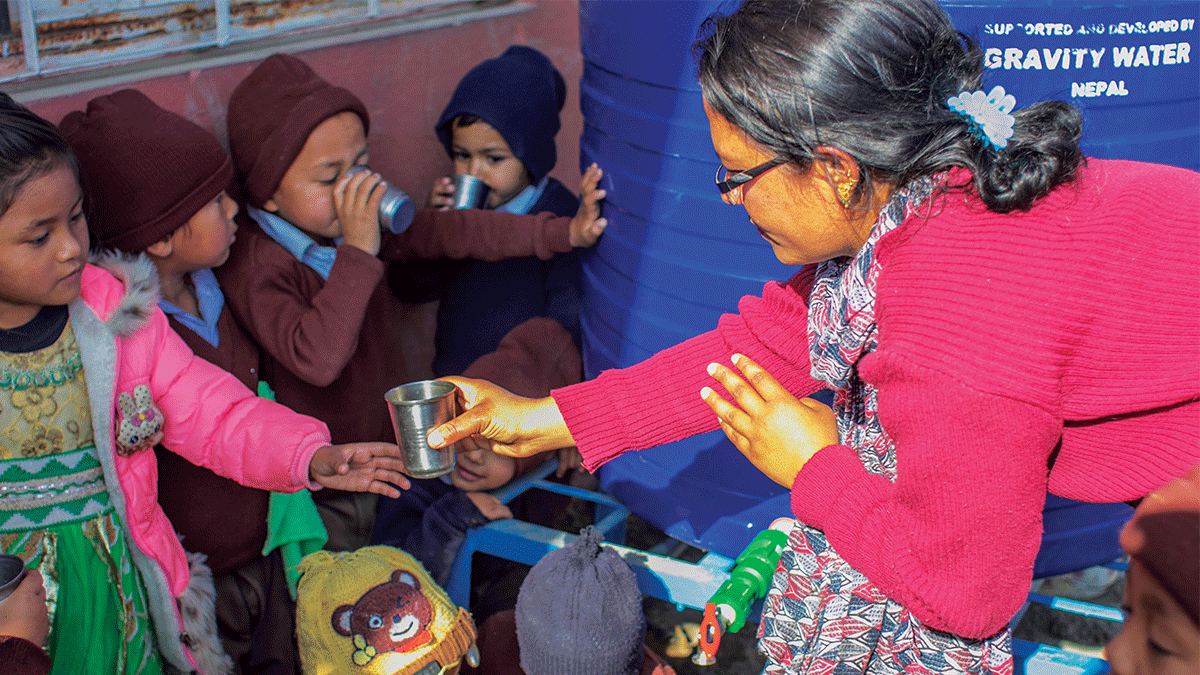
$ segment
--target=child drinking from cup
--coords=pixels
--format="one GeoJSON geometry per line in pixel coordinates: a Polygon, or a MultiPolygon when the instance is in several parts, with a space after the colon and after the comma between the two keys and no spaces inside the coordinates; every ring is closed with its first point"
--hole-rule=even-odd
{"type": "MultiPolygon", "coordinates": [[[[488,212],[419,210],[411,226],[400,235],[381,231],[378,213],[383,191],[379,174],[365,172],[347,175],[352,167],[369,164],[369,116],[363,103],[352,93],[321,78],[302,60],[278,53],[262,62],[236,87],[230,99],[227,120],[230,149],[244,189],[246,208],[228,263],[215,270],[231,310],[265,351],[263,375],[283,404],[328,423],[333,439],[393,439],[384,393],[411,379],[400,344],[398,309],[383,280],[385,262],[414,256],[491,259],[527,255],[545,257],[595,242],[607,221],[598,218],[599,168],[587,172],[582,183],[587,197],[573,219],[488,212]]],[[[329,534],[329,550],[351,550],[367,542],[374,516],[374,499],[318,495],[317,502],[329,534]]]]}
{"type": "Polygon", "coordinates": [[[6,498],[0,505],[0,540],[4,552],[17,555],[55,584],[47,647],[58,672],[157,673],[169,666],[184,672],[219,670],[219,647],[193,630],[204,579],[192,576],[184,550],[157,500],[155,444],[160,443],[190,461],[247,485],[278,491],[313,489],[369,490],[393,496],[406,485],[395,445],[377,442],[330,446],[326,425],[255,395],[230,374],[195,356],[172,329],[160,309],[153,264],[109,254],[88,265],[89,237],[76,161],[58,128],[0,94],[0,349],[6,405],[0,412],[0,475],[23,477],[5,485],[6,498]]]}
{"type": "MultiPolygon", "coordinates": [[[[548,211],[563,217],[578,209],[578,199],[558,180],[548,175],[556,163],[555,137],[560,127],[559,113],[566,97],[566,84],[547,56],[528,46],[511,46],[501,55],[478,64],[463,77],[434,127],[453,164],[455,174],[476,177],[490,188],[484,208],[510,213],[537,213],[548,211]]],[[[554,318],[570,332],[577,346],[581,344],[578,312],[581,304],[581,272],[578,254],[569,252],[544,260],[529,256],[500,261],[464,260],[440,264],[440,288],[433,371],[436,376],[459,375],[474,360],[496,349],[507,332],[534,315],[554,318]]],[[[446,177],[436,181],[429,200],[430,207],[449,208],[454,198],[452,178],[446,177]]]]}

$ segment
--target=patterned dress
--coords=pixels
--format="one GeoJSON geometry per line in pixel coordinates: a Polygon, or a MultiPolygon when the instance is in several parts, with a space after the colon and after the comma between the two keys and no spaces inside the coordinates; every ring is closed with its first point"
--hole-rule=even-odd
{"type": "Polygon", "coordinates": [[[144,588],[112,506],[94,441],[86,383],[74,334],[69,322],[52,346],[23,353],[0,352],[0,551],[17,555],[42,574],[46,591],[51,629],[45,646],[54,662],[52,674],[159,674],[163,670],[148,615],[144,588]]]}
{"type": "MultiPolygon", "coordinates": [[[[835,552],[822,532],[798,522],[783,552],[764,605],[759,631],[760,647],[770,658],[764,673],[772,675],[787,673],[831,674],[958,673],[1012,675],[1012,666],[1009,630],[985,640],[970,640],[926,627],[904,607],[887,596],[835,552]]],[[[810,300],[808,333],[813,377],[827,383],[835,391],[834,408],[841,442],[854,449],[867,471],[896,480],[895,446],[877,419],[877,390],[858,379],[857,360],[876,349],[878,333],[875,321],[875,288],[880,268],[873,253],[879,238],[897,226],[929,196],[933,182],[927,182],[898,191],[884,208],[860,252],[852,258],[840,258],[819,264],[810,300]]]]}

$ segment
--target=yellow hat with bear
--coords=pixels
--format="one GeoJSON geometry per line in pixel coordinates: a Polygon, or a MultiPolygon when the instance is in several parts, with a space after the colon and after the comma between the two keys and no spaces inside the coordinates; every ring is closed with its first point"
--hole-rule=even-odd
{"type": "Polygon", "coordinates": [[[456,606],[413,556],[391,546],[371,546],[348,552],[317,551],[305,557],[299,565],[300,578],[297,595],[297,635],[302,667],[306,675],[456,675],[464,659],[473,666],[478,665],[475,626],[468,612],[456,606]]]}

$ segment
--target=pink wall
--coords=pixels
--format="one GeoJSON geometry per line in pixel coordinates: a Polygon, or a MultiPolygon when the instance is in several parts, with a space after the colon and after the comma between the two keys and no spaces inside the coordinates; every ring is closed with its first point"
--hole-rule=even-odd
{"type": "MultiPolygon", "coordinates": [[[[296,53],[325,78],[352,91],[363,100],[371,116],[370,144],[373,167],[423,204],[433,179],[450,171],[450,163],[433,132],[433,125],[460,78],[479,61],[496,56],[511,44],[526,44],[541,50],[557,65],[568,85],[568,96],[562,115],[563,127],[557,138],[559,159],[553,175],[577,192],[579,180],[579,140],[582,128],[578,86],[582,71],[579,37],[577,0],[541,0],[531,10],[508,16],[296,53]]],[[[71,110],[84,109],[89,99],[126,87],[138,88],[163,107],[182,114],[210,130],[225,144],[224,123],[226,102],[233,88],[256,65],[256,61],[227,66],[202,69],[125,85],[87,90],[68,96],[25,102],[37,113],[56,123],[71,110]]]]}

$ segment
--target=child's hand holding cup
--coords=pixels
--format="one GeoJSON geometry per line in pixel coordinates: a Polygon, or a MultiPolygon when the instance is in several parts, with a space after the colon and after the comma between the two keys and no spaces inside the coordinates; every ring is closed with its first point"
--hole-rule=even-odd
{"type": "MultiPolygon", "coordinates": [[[[416,206],[412,199],[400,189],[387,182],[381,182],[385,192],[379,206],[379,214],[380,224],[383,229],[399,234],[409,227],[415,215],[416,206]]],[[[363,172],[371,172],[370,168],[365,165],[355,165],[346,170],[346,176],[352,175],[363,172]]]]}
{"type": "Polygon", "coordinates": [[[24,561],[18,556],[0,553],[0,635],[23,638],[41,647],[49,631],[48,610],[45,599],[45,590],[38,570],[26,570],[24,561]]]}

